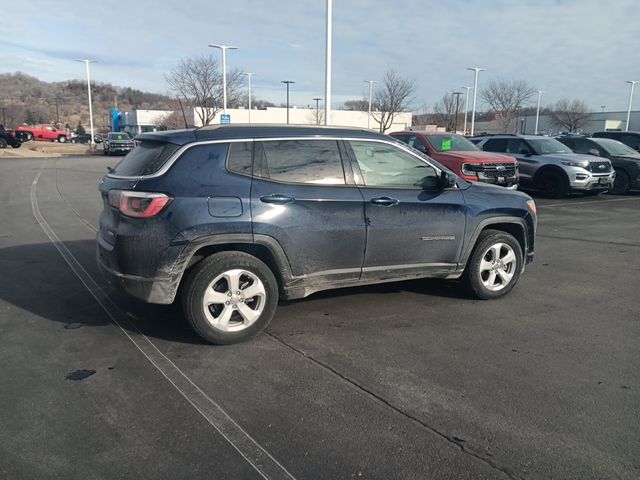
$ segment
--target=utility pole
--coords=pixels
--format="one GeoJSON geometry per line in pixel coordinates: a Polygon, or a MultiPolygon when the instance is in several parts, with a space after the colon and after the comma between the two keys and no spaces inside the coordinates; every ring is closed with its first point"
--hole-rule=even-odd
{"type": "Polygon", "coordinates": [[[55,102],[56,112],[56,128],[59,128],[59,99],[60,98],[56,97],[54,98],[55,102]]]}
{"type": "Polygon", "coordinates": [[[289,88],[290,84],[295,83],[295,81],[287,80],[285,80],[280,82],[286,84],[286,123],[289,124],[289,88]]]}
{"type": "Polygon", "coordinates": [[[451,93],[456,97],[455,115],[454,120],[454,133],[457,133],[457,127],[459,107],[459,98],[462,93],[463,92],[456,91],[451,93]]]}
{"type": "Polygon", "coordinates": [[[0,110],[2,110],[3,123],[2,123],[5,127],[6,129],[6,107],[0,107],[0,110]]]}

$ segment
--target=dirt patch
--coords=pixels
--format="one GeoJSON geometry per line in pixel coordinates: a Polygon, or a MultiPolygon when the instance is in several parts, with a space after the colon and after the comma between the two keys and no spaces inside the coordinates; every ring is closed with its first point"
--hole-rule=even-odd
{"type": "Polygon", "coordinates": [[[22,144],[20,148],[10,148],[0,149],[0,158],[7,157],[56,157],[72,155],[79,155],[102,154],[102,146],[92,148],[85,144],[63,144],[51,142],[38,142],[30,141],[22,144]]]}

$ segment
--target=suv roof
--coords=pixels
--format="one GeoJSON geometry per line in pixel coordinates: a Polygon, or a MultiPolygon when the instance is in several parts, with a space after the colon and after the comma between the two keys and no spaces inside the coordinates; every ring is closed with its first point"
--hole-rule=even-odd
{"type": "Polygon", "coordinates": [[[341,137],[348,136],[356,138],[370,138],[374,137],[389,140],[389,136],[363,129],[358,129],[345,127],[297,125],[293,126],[289,125],[235,124],[237,125],[213,125],[197,128],[143,133],[137,136],[136,140],[149,140],[166,142],[181,145],[197,141],[234,139],[239,138],[299,137],[318,136],[332,136],[341,137]]]}

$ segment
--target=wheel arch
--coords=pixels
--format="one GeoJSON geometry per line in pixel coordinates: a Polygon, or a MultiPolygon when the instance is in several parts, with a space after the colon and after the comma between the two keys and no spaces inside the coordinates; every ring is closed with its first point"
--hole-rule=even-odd
{"type": "Polygon", "coordinates": [[[545,165],[537,170],[533,178],[533,185],[537,187],[537,183],[542,175],[550,172],[553,173],[559,173],[566,182],[567,190],[569,187],[569,177],[564,169],[556,165],[545,165]]]}
{"type": "Polygon", "coordinates": [[[464,269],[478,242],[480,235],[487,230],[496,230],[508,233],[515,237],[521,248],[523,255],[523,261],[526,257],[528,248],[527,227],[525,220],[521,218],[511,217],[498,217],[487,219],[479,223],[475,229],[462,256],[460,267],[464,269]]]}

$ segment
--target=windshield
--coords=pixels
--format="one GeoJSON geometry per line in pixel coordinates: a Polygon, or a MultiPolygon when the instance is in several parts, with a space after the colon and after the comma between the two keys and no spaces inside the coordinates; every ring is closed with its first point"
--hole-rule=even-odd
{"type": "Polygon", "coordinates": [[[129,140],[130,138],[128,134],[126,133],[113,133],[108,136],[110,140],[117,140],[121,141],[124,140],[129,140]]]}
{"type": "Polygon", "coordinates": [[[616,140],[611,139],[595,138],[590,139],[599,145],[609,154],[615,156],[633,156],[635,157],[640,156],[640,154],[628,146],[616,140]]]}
{"type": "Polygon", "coordinates": [[[444,134],[442,135],[427,135],[428,140],[436,152],[459,151],[478,151],[479,148],[461,135],[451,135],[444,134]]]}
{"type": "Polygon", "coordinates": [[[557,140],[550,138],[539,138],[534,139],[527,139],[527,140],[538,155],[547,154],[569,154],[573,153],[572,150],[557,140]]]}

